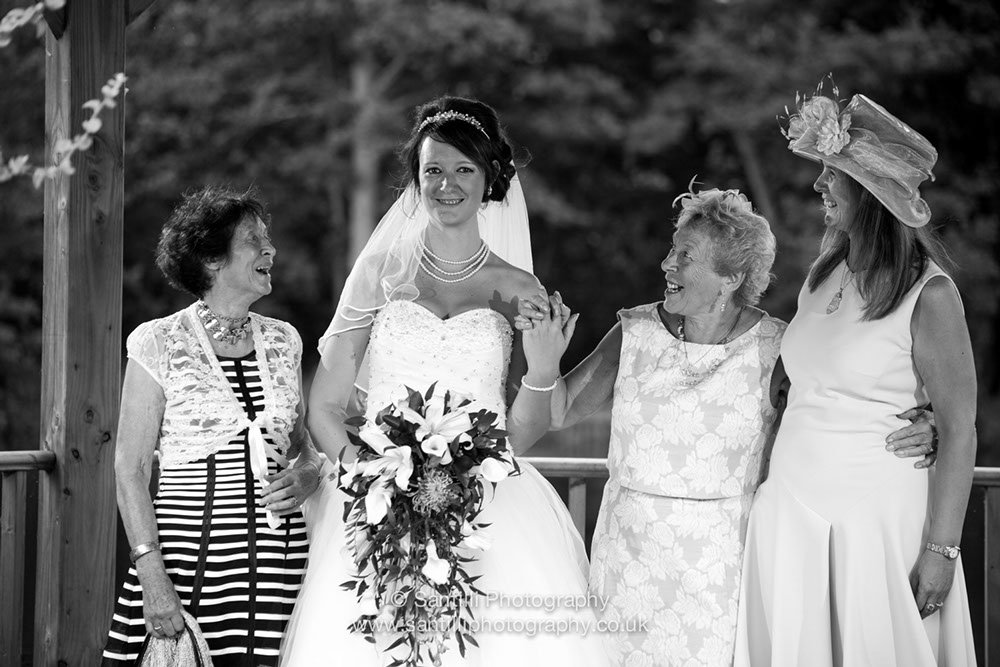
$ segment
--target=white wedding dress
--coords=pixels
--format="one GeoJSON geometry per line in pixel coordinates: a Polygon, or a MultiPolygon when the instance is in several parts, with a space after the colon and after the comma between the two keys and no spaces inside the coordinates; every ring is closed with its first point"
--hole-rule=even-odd
{"type": "MultiPolygon", "coordinates": [[[[475,636],[480,648],[469,646],[463,659],[453,639],[443,657],[444,665],[540,667],[608,665],[593,608],[587,594],[587,559],[583,543],[556,491],[532,466],[520,461],[521,474],[499,483],[493,496],[488,491],[486,505],[479,518],[493,542],[467,569],[472,575],[483,575],[476,584],[491,597],[473,609],[482,626],[475,636]]],[[[372,326],[369,347],[370,374],[367,407],[369,419],[398,396],[405,386],[422,391],[432,384],[472,397],[477,404],[498,413],[502,427],[506,411],[504,390],[512,343],[512,331],[504,316],[482,307],[444,321],[416,303],[403,300],[389,302],[378,314],[372,326]]],[[[282,647],[282,667],[311,667],[323,665],[383,666],[392,659],[360,635],[348,633],[347,627],[360,615],[355,593],[340,586],[351,579],[352,563],[346,553],[343,518],[345,495],[328,482],[306,505],[306,519],[312,533],[307,572],[282,647]]]]}

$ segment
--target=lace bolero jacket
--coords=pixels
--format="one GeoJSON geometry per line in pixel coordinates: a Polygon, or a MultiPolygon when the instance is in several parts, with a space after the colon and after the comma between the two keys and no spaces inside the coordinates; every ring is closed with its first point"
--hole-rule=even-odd
{"type": "Polygon", "coordinates": [[[163,389],[166,402],[159,435],[160,463],[162,469],[209,456],[243,430],[255,426],[269,433],[277,449],[269,454],[284,466],[300,398],[299,369],[302,352],[301,338],[295,328],[284,321],[250,313],[252,335],[264,394],[265,409],[251,422],[230,386],[196,313],[196,303],[167,317],[142,323],[127,337],[127,356],[143,367],[163,389]]]}

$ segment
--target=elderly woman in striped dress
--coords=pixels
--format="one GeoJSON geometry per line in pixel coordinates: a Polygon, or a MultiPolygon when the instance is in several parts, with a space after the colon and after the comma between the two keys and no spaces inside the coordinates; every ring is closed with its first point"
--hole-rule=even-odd
{"type": "Polygon", "coordinates": [[[277,660],[278,649],[303,576],[308,547],[300,505],[318,486],[318,458],[305,428],[300,375],[301,340],[292,325],[248,311],[251,305],[272,290],[270,274],[276,252],[268,234],[265,208],[252,196],[211,187],[185,197],[162,229],[156,262],[171,284],[198,299],[178,313],[144,323],[130,334],[115,461],[118,503],[130,544],[132,564],[114,613],[104,655],[104,665],[132,664],[149,638],[174,637],[185,631],[185,613],[198,621],[215,665],[273,665],[277,660]],[[149,495],[150,471],[159,444],[161,474],[155,499],[149,495]]]}

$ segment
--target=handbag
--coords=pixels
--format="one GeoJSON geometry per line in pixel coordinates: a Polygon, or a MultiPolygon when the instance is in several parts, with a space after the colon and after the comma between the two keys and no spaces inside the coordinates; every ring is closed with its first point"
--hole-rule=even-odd
{"type": "Polygon", "coordinates": [[[196,620],[186,610],[181,611],[186,625],[184,631],[173,638],[166,637],[160,638],[147,634],[142,646],[134,663],[134,667],[212,667],[212,661],[207,643],[196,620]]]}

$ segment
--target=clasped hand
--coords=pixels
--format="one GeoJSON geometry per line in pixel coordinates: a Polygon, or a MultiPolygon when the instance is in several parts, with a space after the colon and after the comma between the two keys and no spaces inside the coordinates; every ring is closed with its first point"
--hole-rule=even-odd
{"type": "Polygon", "coordinates": [[[550,296],[543,292],[518,300],[518,314],[515,318],[515,327],[523,333],[522,342],[526,360],[530,369],[551,369],[557,376],[559,362],[573,335],[579,314],[575,314],[563,303],[560,293],[556,292],[550,296]]]}
{"type": "Polygon", "coordinates": [[[292,466],[264,478],[268,483],[258,503],[279,516],[287,515],[295,511],[305,500],[309,498],[319,485],[318,467],[312,463],[298,466],[292,466]]]}

